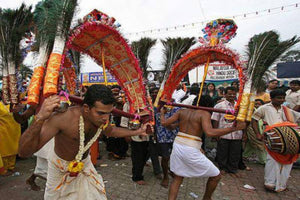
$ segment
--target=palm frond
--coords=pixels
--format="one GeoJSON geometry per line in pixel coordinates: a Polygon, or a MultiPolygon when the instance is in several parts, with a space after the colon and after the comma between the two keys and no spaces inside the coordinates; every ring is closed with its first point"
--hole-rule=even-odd
{"type": "Polygon", "coordinates": [[[0,15],[0,46],[2,61],[7,64],[9,60],[14,62],[15,67],[20,64],[21,58],[20,46],[20,42],[25,35],[25,33],[29,31],[32,20],[31,6],[27,7],[24,3],[17,9],[5,9],[1,10],[0,15]]]}
{"type": "Polygon", "coordinates": [[[170,69],[181,56],[189,50],[191,46],[195,44],[196,42],[194,37],[190,38],[184,38],[178,37],[180,38],[168,38],[164,40],[161,40],[162,43],[164,47],[163,54],[163,64],[165,67],[165,72],[170,70],[170,69]]]}
{"type": "Polygon", "coordinates": [[[272,64],[274,64],[287,50],[300,41],[300,39],[295,36],[292,38],[284,41],[280,41],[280,35],[274,31],[268,31],[254,36],[250,40],[248,44],[247,50],[248,60],[248,75],[252,80],[252,87],[256,90],[263,85],[264,77],[266,72],[272,64]]]}
{"type": "Polygon", "coordinates": [[[142,69],[143,73],[143,77],[146,78],[147,74],[147,69],[150,67],[148,61],[148,57],[151,49],[154,45],[156,43],[156,39],[146,38],[142,38],[138,41],[132,42],[131,47],[133,51],[133,52],[139,61],[140,67],[142,69]]]}

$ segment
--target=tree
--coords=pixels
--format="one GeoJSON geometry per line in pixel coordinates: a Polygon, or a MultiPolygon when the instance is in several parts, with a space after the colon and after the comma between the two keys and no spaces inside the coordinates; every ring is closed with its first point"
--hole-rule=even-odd
{"type": "Polygon", "coordinates": [[[8,103],[9,101],[14,104],[18,103],[17,79],[16,78],[16,69],[21,63],[22,57],[21,55],[20,42],[25,35],[29,31],[33,16],[31,12],[31,6],[27,7],[24,3],[17,9],[4,9],[0,11],[0,48],[2,60],[3,80],[3,99],[5,103],[8,103]],[[9,82],[8,79],[8,75],[9,77],[9,82]]]}
{"type": "Polygon", "coordinates": [[[280,35],[274,31],[269,31],[267,32],[261,33],[252,37],[248,43],[246,52],[248,56],[248,62],[247,66],[248,70],[248,77],[252,77],[252,83],[251,88],[255,88],[253,89],[256,90],[262,86],[263,86],[263,82],[265,78],[265,74],[268,70],[270,66],[282,56],[287,50],[300,41],[300,40],[296,35],[288,40],[280,41],[280,35]]]}
{"type": "Polygon", "coordinates": [[[133,52],[139,61],[140,67],[142,69],[144,78],[147,79],[147,69],[152,67],[149,64],[148,59],[151,48],[155,45],[156,41],[156,39],[146,38],[142,38],[138,41],[132,42],[131,47],[133,51],[133,52]]]}
{"type": "Polygon", "coordinates": [[[163,65],[165,66],[164,71],[164,79],[166,79],[168,77],[172,67],[181,56],[189,50],[191,46],[195,44],[196,42],[194,37],[188,38],[183,38],[180,37],[176,38],[168,38],[164,40],[161,40],[162,43],[164,47],[163,52],[163,65]]]}
{"type": "Polygon", "coordinates": [[[291,50],[289,51],[285,54],[284,55],[280,60],[286,62],[295,62],[300,60],[300,50],[291,50]]]}

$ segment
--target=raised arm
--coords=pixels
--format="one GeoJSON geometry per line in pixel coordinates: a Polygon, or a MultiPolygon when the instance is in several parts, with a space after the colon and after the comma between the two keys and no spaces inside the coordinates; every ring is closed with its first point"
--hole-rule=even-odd
{"type": "Polygon", "coordinates": [[[28,157],[30,156],[37,151],[59,132],[59,130],[56,126],[56,121],[55,116],[51,115],[56,107],[59,107],[59,104],[60,100],[58,96],[51,96],[45,100],[41,108],[40,112],[36,115],[35,120],[32,124],[22,135],[20,139],[19,146],[19,156],[22,157],[28,157]]]}
{"type": "Polygon", "coordinates": [[[216,137],[228,134],[228,133],[233,132],[235,131],[244,129],[246,127],[246,123],[244,122],[240,122],[238,121],[236,126],[234,127],[225,128],[219,129],[219,128],[217,129],[213,128],[211,122],[211,117],[210,113],[206,112],[203,112],[203,114],[201,117],[201,121],[203,129],[203,130],[207,135],[209,137],[216,137]]]}

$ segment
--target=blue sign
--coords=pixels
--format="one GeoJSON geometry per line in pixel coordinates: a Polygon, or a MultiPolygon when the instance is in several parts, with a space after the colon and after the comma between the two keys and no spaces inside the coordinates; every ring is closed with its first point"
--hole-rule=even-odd
{"type": "MultiPolygon", "coordinates": [[[[84,83],[104,83],[104,76],[103,72],[92,72],[88,73],[81,73],[81,81],[82,85],[84,83]]],[[[113,75],[112,75],[108,72],[106,72],[107,80],[108,83],[117,83],[117,81],[114,77],[113,75]]]]}

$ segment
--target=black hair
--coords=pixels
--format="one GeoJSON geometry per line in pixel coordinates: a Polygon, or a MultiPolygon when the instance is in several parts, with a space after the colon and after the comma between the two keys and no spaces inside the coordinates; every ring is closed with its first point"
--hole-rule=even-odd
{"type": "Polygon", "coordinates": [[[207,86],[212,85],[214,86],[214,90],[216,90],[216,87],[214,83],[208,83],[207,86]]]}
{"type": "Polygon", "coordinates": [[[257,101],[261,102],[262,105],[264,105],[264,101],[261,99],[255,99],[255,101],[257,101]]]}
{"type": "Polygon", "coordinates": [[[191,86],[190,90],[190,94],[192,94],[197,95],[199,92],[199,87],[197,86],[191,86]]]}
{"type": "Polygon", "coordinates": [[[121,86],[117,85],[113,85],[112,84],[111,89],[118,88],[120,91],[122,89],[121,86]]]}
{"type": "Polygon", "coordinates": [[[289,83],[291,84],[298,85],[300,85],[300,81],[298,80],[293,80],[289,83]]]}
{"type": "Polygon", "coordinates": [[[150,94],[154,92],[152,91],[159,90],[159,88],[157,87],[152,87],[149,91],[150,94]]]}
{"type": "Polygon", "coordinates": [[[270,98],[272,99],[278,96],[286,96],[286,94],[284,90],[280,89],[276,89],[270,92],[270,98]]]}
{"type": "Polygon", "coordinates": [[[225,94],[227,94],[229,90],[234,91],[236,92],[236,88],[235,87],[229,86],[230,87],[226,87],[225,92],[225,94]]]}
{"type": "Polygon", "coordinates": [[[90,86],[85,94],[84,98],[83,103],[88,105],[90,108],[94,106],[96,101],[99,101],[105,105],[114,104],[116,100],[115,99],[111,91],[107,86],[98,84],[93,84],[95,85],[90,86]]]}
{"type": "Polygon", "coordinates": [[[275,82],[275,80],[278,84],[279,81],[277,79],[273,79],[271,80],[267,83],[275,82]]]}
{"type": "MultiPolygon", "coordinates": [[[[214,105],[213,99],[208,95],[202,95],[199,102],[199,106],[209,107],[213,107],[214,105]]],[[[196,106],[197,104],[198,98],[197,96],[194,100],[192,105],[196,106]]]]}

